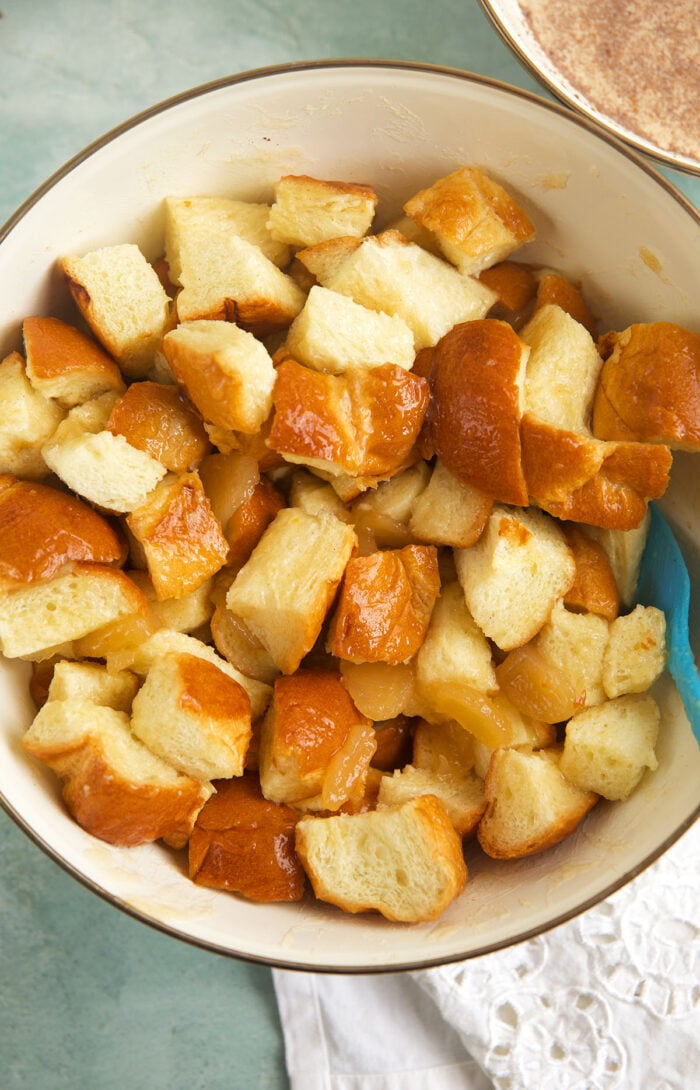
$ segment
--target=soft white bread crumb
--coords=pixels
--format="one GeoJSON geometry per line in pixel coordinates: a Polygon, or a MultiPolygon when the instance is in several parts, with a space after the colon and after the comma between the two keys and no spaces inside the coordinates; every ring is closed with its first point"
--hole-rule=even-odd
{"type": "Polygon", "coordinates": [[[648,690],[664,670],[666,663],[666,621],[664,613],[657,608],[638,605],[631,613],[617,617],[611,624],[602,667],[602,682],[606,694],[610,699],[626,693],[640,693],[648,690]]]}
{"type": "Polygon", "coordinates": [[[194,636],[188,634],[162,629],[136,647],[107,655],[107,667],[110,672],[125,669],[131,670],[141,677],[145,677],[157,660],[172,652],[187,654],[200,657],[215,666],[241,685],[246,691],[250,700],[252,718],[256,719],[263,715],[270,699],[271,689],[269,685],[244,675],[241,671],[221,657],[214,649],[194,636]]]}
{"type": "Polygon", "coordinates": [[[654,752],[660,723],[659,708],[651,695],[645,693],[623,695],[582,712],[567,723],[564,748],[561,760],[561,770],[570,781],[584,790],[594,791],[610,800],[621,800],[627,798],[639,783],[646,769],[656,770],[658,762],[654,752]]]}
{"type": "Polygon", "coordinates": [[[436,237],[445,256],[464,273],[475,273],[505,259],[517,248],[534,238],[535,230],[529,218],[510,193],[477,167],[463,167],[434,182],[431,186],[419,192],[404,205],[404,211],[420,226],[429,231],[436,237]]]}
{"type": "Polygon", "coordinates": [[[333,290],[349,296],[366,307],[401,317],[413,332],[416,351],[434,344],[457,323],[483,317],[496,299],[495,293],[475,279],[461,274],[446,262],[408,241],[398,232],[387,231],[365,238],[357,249],[342,262],[323,285],[333,290]]]}
{"type": "Polygon", "coordinates": [[[121,372],[114,361],[94,340],[77,328],[55,317],[26,317],[22,327],[28,377],[34,388],[47,397],[55,398],[63,407],[69,408],[109,391],[123,394],[125,387],[121,372]]]}
{"type": "Polygon", "coordinates": [[[552,847],[571,833],[596,802],[599,795],[589,790],[577,787],[566,778],[559,767],[559,750],[543,750],[532,752],[504,748],[493,751],[484,785],[487,807],[478,829],[479,844],[489,856],[503,859],[523,857],[552,847]]]}
{"type": "Polygon", "coordinates": [[[220,427],[249,434],[258,432],[271,410],[275,372],[271,357],[259,339],[228,321],[202,320],[182,323],[165,335],[162,345],[163,352],[176,379],[206,421],[220,427]]]}
{"type": "Polygon", "coordinates": [[[263,335],[288,326],[303,306],[305,294],[289,275],[284,273],[254,244],[236,235],[227,233],[210,235],[205,246],[181,248],[179,252],[181,290],[175,300],[179,322],[201,319],[228,320],[256,334],[263,335]]]}
{"type": "Polygon", "coordinates": [[[47,465],[76,493],[103,509],[119,513],[127,512],[138,506],[165,475],[166,469],[162,464],[145,452],[130,445],[124,437],[105,430],[107,422],[115,403],[116,395],[108,393],[72,409],[41,449],[47,465]]]}
{"type": "Polygon", "coordinates": [[[294,257],[312,278],[312,282],[325,284],[344,260],[357,249],[361,240],[355,236],[341,236],[329,239],[325,241],[298,251],[294,257]]]}
{"type": "Polygon", "coordinates": [[[33,388],[27,376],[25,362],[18,352],[13,352],[0,363],[0,473],[31,479],[39,479],[48,475],[49,470],[42,454],[42,447],[51,437],[65,416],[65,412],[58,404],[33,388]]]}
{"type": "Polygon", "coordinates": [[[154,355],[170,319],[170,301],[155,271],[135,244],[126,243],[102,248],[81,256],[69,255],[62,258],[60,264],[69,284],[70,291],[80,311],[95,335],[117,362],[125,375],[130,378],[146,377],[153,363],[154,355]]]}
{"type": "Polygon", "coordinates": [[[442,802],[449,817],[458,834],[463,837],[473,833],[486,807],[482,781],[472,769],[461,772],[452,769],[435,772],[408,765],[389,776],[384,776],[381,781],[378,798],[378,807],[395,805],[420,796],[433,795],[442,802]]]}
{"type": "Polygon", "coordinates": [[[298,361],[316,369],[338,374],[352,367],[373,367],[391,362],[408,370],[412,367],[415,355],[413,334],[402,318],[371,309],[356,302],[347,296],[315,284],[310,290],[305,305],[290,327],[285,344],[286,351],[298,361]]]}
{"type": "Polygon", "coordinates": [[[317,897],[352,913],[375,910],[391,921],[418,922],[436,919],[463,890],[467,876],[461,841],[440,801],[431,795],[409,800],[399,805],[365,813],[327,817],[303,817],[296,826],[296,849],[317,897]]]}
{"type": "Polygon", "coordinates": [[[534,636],[546,622],[556,601],[567,591],[575,576],[575,563],[562,534],[553,519],[534,509],[514,509],[495,505],[480,539],[471,548],[454,550],[456,568],[469,610],[482,631],[503,650],[509,650],[526,642],[534,636]]]}
{"type": "Polygon", "coordinates": [[[169,196],[165,200],[165,255],[171,280],[175,285],[180,282],[182,260],[180,254],[195,251],[207,245],[212,237],[221,234],[234,234],[259,247],[266,257],[281,268],[288,264],[290,257],[289,247],[272,238],[267,226],[270,206],[264,203],[249,202],[223,197],[202,196],[184,197],[169,196]]]}
{"type": "Polygon", "coordinates": [[[433,696],[457,683],[466,684],[482,692],[493,692],[497,687],[491,648],[484,634],[469,612],[459,583],[454,582],[444,586],[434,606],[427,635],[416,657],[416,677],[419,690],[429,702],[433,696]]]}
{"type": "Polygon", "coordinates": [[[302,175],[287,175],[280,178],[275,185],[274,200],[268,217],[268,227],[273,238],[297,248],[314,245],[340,236],[363,236],[369,229],[373,220],[378,197],[369,186],[352,183],[324,180],[302,175]]]}
{"type": "Polygon", "coordinates": [[[293,473],[290,481],[288,498],[290,507],[299,507],[308,514],[316,516],[326,514],[332,515],[344,522],[352,521],[351,513],[331,486],[309,471],[300,469],[293,473]]]}
{"type": "Polygon", "coordinates": [[[117,711],[130,712],[133,699],[138,689],[138,680],[134,674],[128,671],[110,673],[102,664],[86,662],[58,661],[54,667],[48,691],[48,700],[76,701],[87,701],[112,708],[117,711]]]}
{"type": "Polygon", "coordinates": [[[285,674],[292,674],[316,641],[356,540],[353,528],[331,516],[312,516],[297,508],[288,508],[279,512],[258,543],[248,561],[237,575],[227,595],[226,607],[241,619],[267,650],[278,667],[285,674]]]}
{"type": "Polygon", "coordinates": [[[548,304],[537,311],[519,334],[530,347],[524,387],[524,411],[531,413],[539,419],[564,429],[590,435],[591,410],[602,362],[593,339],[588,330],[557,305],[548,304]]]}
{"type": "Polygon", "coordinates": [[[0,595],[0,646],[7,657],[30,657],[44,650],[76,639],[101,626],[147,607],[141,593],[132,581],[120,570],[96,564],[76,564],[51,579],[34,583],[0,595]]]}
{"type": "Polygon", "coordinates": [[[224,779],[242,775],[251,734],[251,704],[247,693],[239,683],[212,663],[200,657],[180,652],[172,652],[157,659],[151,667],[133,702],[132,731],[150,750],[187,775],[200,780],[224,779]]]}
{"type": "Polygon", "coordinates": [[[463,482],[451,473],[440,459],[436,459],[429,482],[417,500],[411,513],[409,525],[410,531],[422,540],[457,548],[465,548],[474,544],[482,533],[493,505],[492,499],[477,489],[463,482]]]}
{"type": "Polygon", "coordinates": [[[549,619],[537,636],[536,646],[543,656],[563,673],[572,683],[581,707],[594,705],[603,701],[606,696],[603,684],[603,666],[609,635],[609,622],[602,616],[591,613],[577,613],[567,610],[561,602],[557,602],[550,615],[549,619]]]}
{"type": "Polygon", "coordinates": [[[23,747],[30,754],[50,767],[63,781],[63,795],[67,808],[79,825],[96,837],[118,846],[131,846],[163,838],[177,848],[185,844],[199,811],[212,793],[212,786],[182,775],[147,749],[131,732],[128,714],[92,702],[71,699],[49,701],[39,712],[23,738],[23,747]]]}

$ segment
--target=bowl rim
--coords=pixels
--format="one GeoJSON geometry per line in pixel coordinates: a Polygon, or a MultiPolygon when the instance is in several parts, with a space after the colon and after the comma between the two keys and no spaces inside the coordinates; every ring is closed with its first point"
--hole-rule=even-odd
{"type": "MultiPolygon", "coordinates": [[[[57,169],[26,198],[0,228],[0,245],[45,194],[77,167],[121,135],[175,106],[238,84],[294,73],[334,69],[362,68],[419,72],[450,77],[519,97],[540,109],[554,113],[611,146],[645,173],[671,196],[700,226],[700,210],[668,179],[643,157],[616,136],[603,130],[593,121],[535,93],[496,78],[453,67],[399,59],[342,57],[285,63],[253,68],[203,83],[168,97],[132,115],[91,142],[57,169]]],[[[239,951],[210,940],[192,935],[142,909],[135,908],[119,896],[84,874],[32,828],[28,821],[0,791],[0,807],[29,839],[67,874],[104,901],[141,923],[199,949],[245,962],[282,970],[359,975],[421,970],[479,957],[507,948],[550,931],[579,916],[624,887],[660,858],[700,817],[700,803],[672,834],[629,870],[574,907],[567,909],[544,923],[482,946],[467,953],[451,953],[424,958],[369,965],[319,964],[239,951]]]]}
{"type": "Polygon", "coordinates": [[[680,153],[671,152],[659,147],[651,141],[616,123],[594,107],[588,107],[566,90],[566,82],[560,83],[545,74],[499,13],[499,5],[488,0],[478,0],[484,13],[500,37],[527,72],[533,76],[541,86],[576,113],[590,120],[602,131],[615,137],[622,142],[654,159],[656,163],[674,169],[691,177],[700,176],[700,160],[680,153]]]}

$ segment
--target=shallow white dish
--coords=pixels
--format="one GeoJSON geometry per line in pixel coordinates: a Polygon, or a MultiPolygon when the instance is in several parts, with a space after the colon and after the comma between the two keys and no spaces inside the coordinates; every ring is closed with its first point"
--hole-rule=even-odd
{"type": "MultiPolygon", "coordinates": [[[[153,108],[98,141],[47,182],[11,219],[0,236],[0,350],[20,347],[20,324],[27,314],[71,314],[54,261],[59,254],[122,241],[137,241],[151,259],[160,254],[161,200],[167,194],[222,194],[269,200],[273,181],[286,171],[370,183],[379,191],[383,216],[388,219],[415,189],[464,162],[480,164],[516,193],[535,222],[539,238],[520,257],[561,267],[584,281],[591,304],[610,328],[638,320],[668,319],[698,329],[697,286],[700,281],[700,216],[682,196],[638,158],[565,110],[498,83],[466,73],[398,62],[334,61],[247,73],[192,91],[153,108]]],[[[392,925],[375,916],[350,916],[317,903],[261,906],[190,884],[181,858],[158,845],[118,850],[89,837],[64,813],[56,779],[22,752],[19,739],[34,714],[26,689],[27,666],[0,661],[0,797],[8,813],[70,873],[116,905],[164,931],[218,952],[289,967],[357,972],[429,965],[485,953],[556,925],[607,895],[652,862],[693,822],[700,806],[700,754],[674,688],[664,680],[658,692],[666,720],[659,748],[660,767],[625,804],[598,805],[575,836],[544,855],[513,863],[492,862],[468,848],[471,876],[465,892],[436,923],[416,926],[392,925]]],[[[675,481],[663,505],[679,533],[696,585],[700,566],[694,543],[700,540],[700,489],[691,458],[677,457],[675,481]]]]}
{"type": "Polygon", "coordinates": [[[517,58],[555,96],[614,135],[666,165],[700,176],[699,60],[698,13],[694,0],[683,0],[672,5],[641,0],[623,5],[601,0],[479,0],[485,12],[517,58]]]}

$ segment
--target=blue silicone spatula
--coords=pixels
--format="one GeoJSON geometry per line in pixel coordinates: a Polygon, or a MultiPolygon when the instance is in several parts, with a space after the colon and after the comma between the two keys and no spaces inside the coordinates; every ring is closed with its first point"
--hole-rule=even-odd
{"type": "Polygon", "coordinates": [[[640,604],[656,606],[666,614],[669,659],[668,666],[682,700],[696,740],[700,743],[700,681],[689,639],[690,578],[684,559],[670,526],[655,506],[650,504],[651,518],[649,532],[641,564],[637,588],[637,599],[640,604]]]}

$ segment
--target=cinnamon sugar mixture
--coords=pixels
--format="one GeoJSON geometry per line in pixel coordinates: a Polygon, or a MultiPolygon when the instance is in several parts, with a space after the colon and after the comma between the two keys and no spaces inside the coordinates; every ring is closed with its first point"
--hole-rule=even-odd
{"type": "Polygon", "coordinates": [[[700,0],[522,0],[521,8],[540,47],[560,73],[587,103],[614,123],[668,152],[700,161],[700,0]]]}

